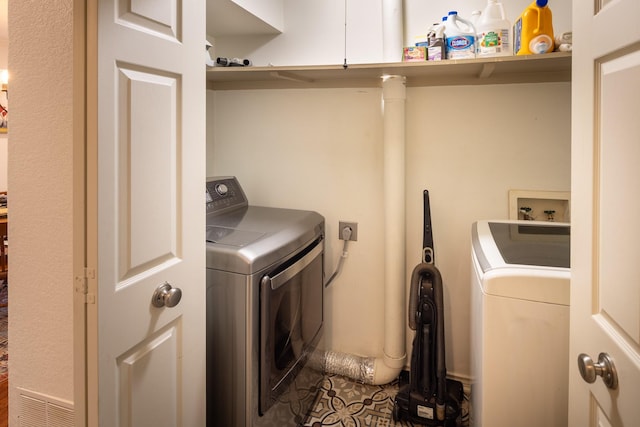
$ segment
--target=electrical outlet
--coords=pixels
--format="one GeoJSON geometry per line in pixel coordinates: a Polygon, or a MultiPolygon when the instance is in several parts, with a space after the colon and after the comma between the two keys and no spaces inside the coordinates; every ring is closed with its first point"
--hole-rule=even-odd
{"type": "Polygon", "coordinates": [[[339,221],[339,227],[338,232],[340,241],[341,240],[345,240],[343,236],[343,231],[345,227],[350,227],[351,229],[351,235],[349,239],[347,240],[352,241],[357,241],[357,236],[358,226],[357,222],[356,222],[339,221]]]}

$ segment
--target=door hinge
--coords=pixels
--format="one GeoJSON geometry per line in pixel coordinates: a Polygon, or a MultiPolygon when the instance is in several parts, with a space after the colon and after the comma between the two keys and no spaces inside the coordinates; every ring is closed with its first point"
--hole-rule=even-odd
{"type": "Polygon", "coordinates": [[[95,270],[91,268],[85,267],[82,275],[78,275],[75,279],[76,285],[75,291],[80,294],[84,295],[86,305],[87,304],[95,304],[95,294],[89,292],[89,280],[95,279],[95,270]]]}

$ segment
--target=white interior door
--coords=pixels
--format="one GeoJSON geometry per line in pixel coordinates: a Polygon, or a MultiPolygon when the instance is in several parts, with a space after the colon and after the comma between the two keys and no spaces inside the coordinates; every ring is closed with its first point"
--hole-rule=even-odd
{"type": "Polygon", "coordinates": [[[637,270],[640,259],[640,222],[637,217],[640,207],[640,47],[640,26],[636,23],[640,13],[640,3],[636,0],[574,0],[573,14],[572,147],[572,267],[570,346],[570,426],[639,426],[640,422],[640,280],[637,270]],[[595,364],[584,363],[586,375],[598,373],[599,353],[608,353],[617,373],[618,384],[611,389],[599,375],[592,384],[584,381],[579,371],[577,359],[580,354],[587,354],[595,364]]]}
{"type": "Polygon", "coordinates": [[[97,418],[100,426],[109,427],[175,426],[198,427],[205,425],[205,273],[204,253],[205,113],[205,0],[99,0],[94,3],[97,25],[97,341],[97,418]],[[171,292],[157,300],[168,305],[157,307],[151,302],[154,291],[165,283],[182,291],[181,300],[170,308],[179,296],[171,292]]]}

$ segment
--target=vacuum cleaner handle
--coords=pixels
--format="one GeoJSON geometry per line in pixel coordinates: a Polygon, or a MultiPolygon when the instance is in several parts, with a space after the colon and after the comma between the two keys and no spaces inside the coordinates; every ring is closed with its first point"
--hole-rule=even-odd
{"type": "Polygon", "coordinates": [[[429,194],[428,190],[423,190],[423,250],[422,261],[423,263],[434,264],[435,260],[433,237],[433,233],[431,221],[429,194]]]}
{"type": "MultiPolygon", "coordinates": [[[[435,257],[433,246],[433,236],[431,220],[430,203],[428,190],[423,190],[423,246],[422,263],[425,264],[434,265],[435,257]]],[[[418,305],[420,286],[420,277],[414,277],[412,273],[410,296],[408,314],[408,318],[409,326],[412,330],[416,330],[418,305]]],[[[414,271],[415,272],[420,265],[418,265],[414,271]]]]}
{"type": "Polygon", "coordinates": [[[422,263],[417,265],[414,269],[412,273],[410,284],[409,306],[408,309],[408,320],[409,326],[412,330],[416,330],[419,319],[419,313],[418,306],[420,298],[419,291],[420,293],[420,286],[421,276],[416,273],[419,267],[426,264],[422,263]]]}

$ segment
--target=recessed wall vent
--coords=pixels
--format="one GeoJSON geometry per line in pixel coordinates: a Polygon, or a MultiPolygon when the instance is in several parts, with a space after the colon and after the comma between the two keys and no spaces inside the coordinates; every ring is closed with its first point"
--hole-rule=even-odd
{"type": "Polygon", "coordinates": [[[20,395],[20,406],[19,425],[22,427],[74,427],[74,414],[73,405],[71,402],[59,400],[49,396],[18,388],[20,395]]]}

